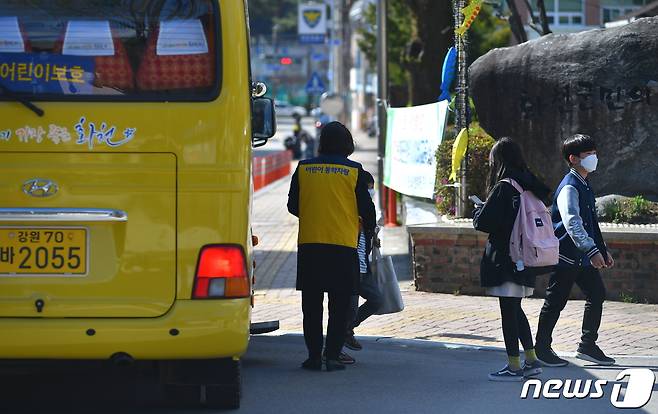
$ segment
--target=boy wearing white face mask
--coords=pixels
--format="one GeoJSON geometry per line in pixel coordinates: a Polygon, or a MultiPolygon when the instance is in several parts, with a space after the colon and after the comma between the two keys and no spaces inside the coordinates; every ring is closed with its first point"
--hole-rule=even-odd
{"type": "Polygon", "coordinates": [[[560,242],[559,263],[551,276],[546,292],[546,298],[540,314],[536,340],[536,353],[538,358],[544,365],[552,367],[565,366],[568,362],[558,357],[551,348],[552,332],[567,301],[574,281],[587,297],[583,320],[581,341],[577,350],[577,358],[605,365],[613,365],[615,360],[606,356],[596,344],[606,292],[599,269],[613,267],[614,261],[607,249],[602,237],[597,218],[594,193],[587,179],[588,175],[596,170],[598,161],[594,139],[586,135],[577,134],[563,141],[562,153],[570,168],[555,192],[552,213],[553,228],[560,242]]]}

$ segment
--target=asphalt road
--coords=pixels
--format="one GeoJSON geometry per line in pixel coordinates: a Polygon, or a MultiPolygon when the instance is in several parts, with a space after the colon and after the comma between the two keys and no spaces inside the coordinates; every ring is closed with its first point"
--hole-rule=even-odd
{"type": "MultiPolygon", "coordinates": [[[[623,369],[629,367],[646,367],[658,372],[658,359],[623,358],[616,367],[598,367],[572,359],[573,364],[566,368],[548,368],[539,378],[543,381],[555,378],[568,379],[605,379],[610,382],[603,388],[605,395],[599,399],[520,399],[523,383],[495,383],[487,380],[486,374],[501,367],[505,358],[502,351],[443,345],[435,342],[364,338],[364,350],[353,354],[359,361],[344,372],[308,372],[299,368],[299,364],[305,357],[303,338],[298,335],[254,337],[243,363],[244,395],[240,412],[251,413],[480,413],[615,413],[620,411],[612,406],[610,400],[615,377],[623,369]]],[[[111,412],[130,413],[167,413],[218,412],[214,410],[167,407],[157,381],[156,369],[148,363],[118,372],[102,363],[69,363],[38,363],[31,372],[3,365],[0,374],[0,413],[84,413],[111,412]]],[[[644,408],[624,412],[658,413],[657,389],[654,385],[653,398],[644,408]]]]}

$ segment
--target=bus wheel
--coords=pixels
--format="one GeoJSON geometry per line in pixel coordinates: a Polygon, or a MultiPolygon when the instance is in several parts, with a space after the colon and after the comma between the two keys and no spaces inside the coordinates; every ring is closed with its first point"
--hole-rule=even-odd
{"type": "Polygon", "coordinates": [[[201,393],[202,389],[199,385],[165,384],[164,389],[165,397],[168,403],[177,407],[199,407],[201,400],[201,393]]]}
{"type": "Polygon", "coordinates": [[[241,368],[240,361],[235,361],[231,359],[223,361],[225,367],[221,371],[220,384],[209,384],[205,386],[205,401],[207,407],[229,409],[237,409],[240,407],[241,391],[241,368]]]}

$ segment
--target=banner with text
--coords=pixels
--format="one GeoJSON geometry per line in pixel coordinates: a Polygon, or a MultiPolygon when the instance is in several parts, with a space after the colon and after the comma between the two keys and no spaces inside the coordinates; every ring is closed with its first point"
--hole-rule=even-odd
{"type": "Polygon", "coordinates": [[[442,101],[437,103],[405,108],[388,108],[387,113],[387,140],[384,171],[384,184],[396,191],[407,195],[428,198],[432,198],[434,193],[436,173],[436,160],[435,153],[442,140],[448,111],[448,101],[442,101]]]}

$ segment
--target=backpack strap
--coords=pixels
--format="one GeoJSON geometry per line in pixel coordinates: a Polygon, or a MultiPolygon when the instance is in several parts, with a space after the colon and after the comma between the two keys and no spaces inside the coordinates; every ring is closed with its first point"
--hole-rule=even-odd
{"type": "Polygon", "coordinates": [[[525,190],[513,179],[509,178],[505,178],[505,179],[500,180],[500,182],[505,182],[513,186],[519,193],[523,193],[525,190]]]}

